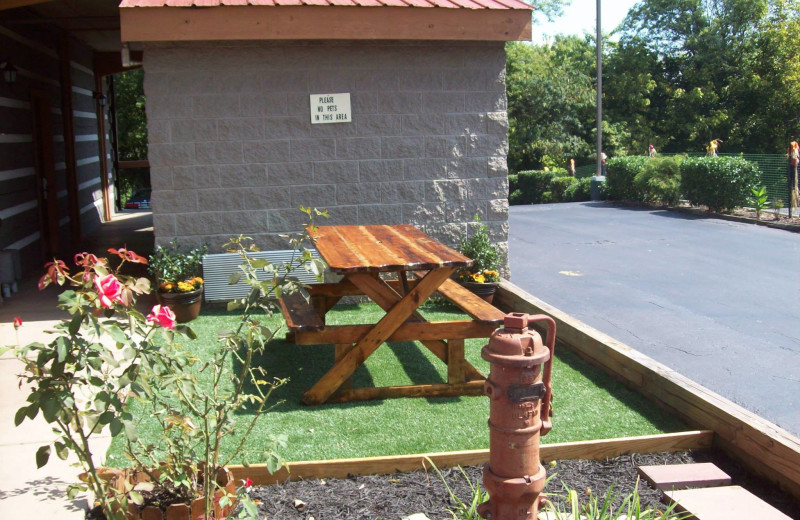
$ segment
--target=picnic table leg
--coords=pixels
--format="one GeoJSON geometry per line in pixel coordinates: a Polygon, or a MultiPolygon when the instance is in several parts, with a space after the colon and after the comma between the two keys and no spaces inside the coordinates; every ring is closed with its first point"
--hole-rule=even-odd
{"type": "MultiPolygon", "coordinates": [[[[436,357],[449,366],[449,353],[449,342],[455,340],[448,340],[448,342],[440,340],[421,340],[420,342],[433,353],[436,357]]],[[[462,365],[465,379],[472,381],[473,380],[486,380],[485,376],[470,363],[464,359],[462,365]]],[[[462,346],[462,353],[464,352],[462,346]]]]}
{"type": "MultiPolygon", "coordinates": [[[[309,404],[322,404],[341,386],[344,381],[351,377],[355,370],[409,318],[414,312],[455,270],[451,266],[432,270],[407,294],[393,305],[383,318],[310,389],[304,393],[304,403],[309,404]]],[[[348,276],[352,282],[373,300],[382,299],[381,293],[372,290],[376,283],[386,288],[385,283],[368,275],[356,274],[348,276]]]]}
{"type": "Polygon", "coordinates": [[[325,317],[328,311],[332,309],[341,298],[342,297],[335,297],[324,295],[311,295],[311,304],[324,323],[325,323],[325,317]]]}
{"type": "MultiPolygon", "coordinates": [[[[359,287],[365,294],[369,294],[371,299],[387,312],[401,299],[401,296],[395,289],[372,276],[365,276],[361,277],[351,277],[351,281],[359,287]]],[[[446,342],[442,340],[421,340],[420,342],[443,362],[448,364],[448,347],[446,342]]],[[[470,380],[482,380],[486,377],[472,365],[466,361],[463,361],[463,367],[465,371],[465,377],[470,380]]],[[[427,321],[416,309],[411,316],[421,322],[427,321]]]]}
{"type": "Polygon", "coordinates": [[[465,367],[464,346],[465,342],[464,339],[448,339],[447,345],[448,384],[460,384],[465,382],[465,367]]]}

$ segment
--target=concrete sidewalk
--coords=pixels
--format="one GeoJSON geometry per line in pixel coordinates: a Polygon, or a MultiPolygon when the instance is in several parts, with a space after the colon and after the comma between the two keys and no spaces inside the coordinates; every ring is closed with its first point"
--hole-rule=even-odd
{"type": "MultiPolygon", "coordinates": [[[[85,499],[68,500],[65,491],[68,484],[77,482],[77,476],[80,472],[77,468],[53,455],[47,465],[40,469],[36,469],[35,454],[39,447],[51,443],[55,437],[49,425],[39,416],[32,421],[26,420],[18,427],[14,427],[14,416],[18,409],[26,404],[27,388],[19,388],[17,375],[22,371],[22,363],[13,357],[11,353],[6,353],[0,359],[0,458],[3,462],[3,469],[0,473],[0,517],[13,518],[23,513],[30,518],[41,519],[83,519],[87,505],[85,499]]],[[[47,341],[47,335],[43,331],[52,327],[58,321],[44,320],[40,321],[25,321],[19,332],[19,344],[24,345],[34,341],[47,341]]],[[[13,326],[4,319],[0,329],[3,344],[14,344],[15,332],[13,326]]],[[[94,453],[106,453],[110,442],[108,434],[95,437],[93,448],[94,453]]]]}
{"type": "MultiPolygon", "coordinates": [[[[50,426],[39,416],[32,421],[26,420],[18,427],[14,427],[14,416],[19,408],[26,404],[27,390],[19,387],[18,374],[22,372],[22,364],[8,351],[0,359],[0,459],[3,463],[0,473],[0,518],[15,518],[21,516],[38,520],[57,520],[83,519],[88,505],[84,497],[71,501],[66,496],[66,486],[77,481],[80,469],[71,465],[71,461],[63,461],[53,454],[42,469],[36,469],[35,455],[40,446],[50,443],[56,438],[50,426]]],[[[46,343],[52,340],[52,335],[45,333],[67,315],[56,308],[59,288],[52,286],[41,292],[37,288],[39,269],[34,269],[34,275],[19,283],[19,291],[0,305],[0,346],[26,345],[35,341],[46,343]],[[23,320],[23,326],[16,332],[12,322],[16,316],[23,320]]],[[[148,212],[127,213],[116,216],[114,221],[102,225],[98,231],[84,239],[82,250],[105,256],[109,247],[126,247],[146,256],[152,252],[152,215],[148,212]]],[[[92,451],[97,454],[105,454],[110,444],[110,435],[101,434],[94,437],[92,451]]],[[[71,264],[71,258],[64,258],[65,263],[71,264]]]]}

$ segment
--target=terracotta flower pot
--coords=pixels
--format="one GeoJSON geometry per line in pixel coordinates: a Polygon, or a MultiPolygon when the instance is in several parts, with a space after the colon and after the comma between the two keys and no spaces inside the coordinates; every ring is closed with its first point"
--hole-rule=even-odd
{"type": "Polygon", "coordinates": [[[462,281],[460,284],[489,303],[492,303],[495,294],[498,286],[498,284],[494,282],[489,282],[483,283],[462,281]]]}
{"type": "MultiPolygon", "coordinates": [[[[167,506],[166,511],[162,511],[159,507],[153,506],[140,507],[129,501],[126,517],[131,520],[203,520],[205,512],[205,498],[199,495],[189,504],[175,504],[167,506]]],[[[217,484],[222,489],[217,489],[212,500],[213,513],[209,517],[215,520],[224,520],[232,513],[236,506],[236,489],[234,477],[230,471],[225,468],[218,468],[216,478],[217,484]],[[231,496],[231,504],[224,507],[219,506],[219,502],[226,495],[231,496]]],[[[146,473],[129,469],[122,470],[114,469],[103,469],[101,478],[109,479],[111,485],[122,491],[125,480],[133,485],[151,481],[146,473]]]]}
{"type": "Polygon", "coordinates": [[[185,323],[194,320],[200,313],[203,296],[203,286],[193,291],[184,293],[172,293],[158,292],[157,296],[161,304],[165,305],[171,309],[175,315],[177,323],[185,323]]]}

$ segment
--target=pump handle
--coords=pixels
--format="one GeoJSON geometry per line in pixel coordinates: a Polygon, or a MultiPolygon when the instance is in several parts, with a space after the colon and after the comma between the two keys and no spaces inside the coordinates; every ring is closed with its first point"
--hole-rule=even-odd
{"type": "Polygon", "coordinates": [[[540,412],[541,421],[542,421],[541,435],[544,436],[552,429],[552,421],[550,420],[551,408],[551,402],[553,397],[551,384],[552,366],[554,355],[556,332],[556,323],[551,317],[541,314],[529,315],[527,318],[528,323],[545,321],[547,325],[546,345],[550,353],[550,358],[545,364],[542,381],[545,387],[545,394],[542,399],[542,404],[540,412]]]}

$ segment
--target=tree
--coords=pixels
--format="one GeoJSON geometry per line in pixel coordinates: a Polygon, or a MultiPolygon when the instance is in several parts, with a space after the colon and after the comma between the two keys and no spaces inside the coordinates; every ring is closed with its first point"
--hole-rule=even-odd
{"type": "Polygon", "coordinates": [[[596,116],[594,112],[593,48],[587,40],[576,37],[564,37],[558,36],[552,45],[533,45],[517,42],[507,43],[507,88],[509,123],[509,167],[511,171],[557,166],[564,167],[569,158],[586,159],[592,154],[592,148],[589,141],[596,116]]]}
{"type": "Polygon", "coordinates": [[[143,90],[143,69],[135,69],[114,76],[114,103],[117,117],[118,149],[120,160],[142,160],[147,159],[147,130],[145,112],[145,98],[143,90]]]}
{"type": "Polygon", "coordinates": [[[546,19],[551,20],[563,14],[563,7],[565,4],[569,4],[570,0],[537,0],[527,2],[532,5],[534,9],[533,15],[534,21],[539,21],[536,16],[541,15],[546,19]]]}
{"type": "Polygon", "coordinates": [[[798,27],[798,0],[642,0],[629,14],[624,23],[613,79],[626,78],[615,86],[610,80],[608,101],[609,113],[619,116],[626,122],[633,136],[644,135],[662,144],[661,149],[673,151],[702,150],[711,139],[723,137],[727,149],[753,151],[775,151],[777,141],[785,141],[792,121],[796,130],[800,103],[797,87],[797,72],[787,65],[797,59],[800,48],[796,38],[798,27]]]}

